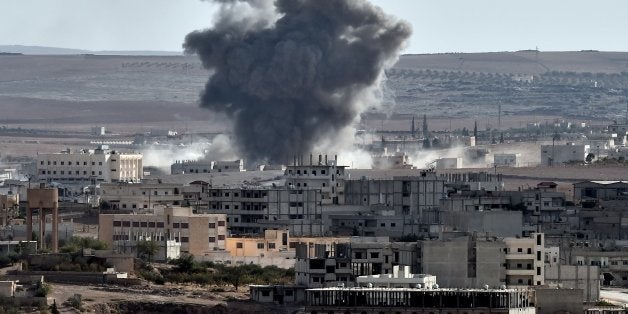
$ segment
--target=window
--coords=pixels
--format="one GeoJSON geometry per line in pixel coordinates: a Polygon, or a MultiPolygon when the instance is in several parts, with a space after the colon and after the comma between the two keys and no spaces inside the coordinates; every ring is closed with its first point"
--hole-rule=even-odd
{"type": "Polygon", "coordinates": [[[390,225],[391,227],[395,227],[396,225],[396,223],[391,223],[390,225]]]}
{"type": "Polygon", "coordinates": [[[173,228],[179,228],[180,224],[178,223],[173,223],[173,228]]]}
{"type": "Polygon", "coordinates": [[[264,243],[257,243],[257,248],[260,249],[264,249],[265,246],[264,243]]]}
{"type": "Polygon", "coordinates": [[[268,249],[274,249],[276,248],[275,243],[268,243],[268,249]]]}
{"type": "Polygon", "coordinates": [[[164,227],[164,223],[162,222],[157,222],[157,228],[163,228],[164,227]]]}
{"type": "Polygon", "coordinates": [[[218,240],[225,240],[225,235],[219,235],[217,236],[218,240]]]}
{"type": "Polygon", "coordinates": [[[189,238],[187,237],[181,237],[181,241],[182,243],[186,243],[189,242],[189,238]]]}
{"type": "Polygon", "coordinates": [[[155,222],[148,222],[148,227],[150,228],[154,228],[155,226],[155,222]]]}
{"type": "Polygon", "coordinates": [[[355,258],[358,259],[362,259],[362,252],[355,252],[355,258]]]}
{"type": "Polygon", "coordinates": [[[218,226],[225,226],[225,221],[218,221],[217,225],[218,223],[218,226]]]}
{"type": "Polygon", "coordinates": [[[209,222],[208,227],[212,229],[216,227],[216,224],[214,223],[210,223],[209,222]]]}
{"type": "Polygon", "coordinates": [[[379,258],[379,253],[377,252],[371,252],[371,258],[375,259],[378,258],[379,258]]]}
{"type": "Polygon", "coordinates": [[[209,241],[210,243],[214,243],[216,240],[216,238],[214,237],[209,237],[209,241]]]}
{"type": "Polygon", "coordinates": [[[181,223],[180,226],[181,228],[185,229],[189,228],[189,224],[187,223],[181,223]]]}
{"type": "Polygon", "coordinates": [[[132,222],[132,226],[135,227],[139,227],[139,222],[132,222]]]}
{"type": "Polygon", "coordinates": [[[130,221],[123,221],[122,224],[123,227],[130,227],[130,221]]]}
{"type": "Polygon", "coordinates": [[[241,248],[239,249],[243,248],[243,243],[241,242],[237,242],[236,244],[236,248],[241,248]]]}
{"type": "Polygon", "coordinates": [[[121,221],[113,221],[113,226],[116,227],[120,227],[121,225],[121,221]]]}

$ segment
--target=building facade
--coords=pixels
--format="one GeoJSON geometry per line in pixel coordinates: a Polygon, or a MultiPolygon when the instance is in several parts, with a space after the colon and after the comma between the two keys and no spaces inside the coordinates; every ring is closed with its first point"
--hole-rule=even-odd
{"type": "Polygon", "coordinates": [[[322,197],[320,189],[297,188],[293,189],[279,188],[254,188],[242,187],[240,188],[210,188],[205,200],[208,204],[207,213],[219,213],[227,215],[230,233],[234,235],[263,235],[266,229],[286,229],[294,236],[323,236],[322,211],[321,205],[322,197]]]}
{"type": "Polygon", "coordinates": [[[293,165],[287,166],[285,172],[286,186],[291,189],[315,189],[320,190],[321,196],[321,204],[325,205],[332,204],[344,204],[345,178],[345,166],[337,166],[337,155],[333,160],[329,160],[326,154],[323,161],[323,155],[318,155],[318,162],[314,163],[312,154],[310,155],[309,164],[303,162],[303,160],[296,161],[293,165]]]}
{"type": "Polygon", "coordinates": [[[143,177],[142,155],[138,153],[121,153],[117,151],[108,149],[107,145],[101,145],[97,149],[91,150],[82,150],[78,152],[73,152],[67,150],[60,153],[46,154],[38,154],[36,160],[37,180],[47,182],[51,181],[60,182],[83,182],[81,181],[95,182],[140,181],[143,177]]]}
{"type": "Polygon", "coordinates": [[[226,218],[225,214],[193,214],[191,208],[177,207],[156,208],[153,214],[99,214],[99,239],[105,242],[115,251],[125,253],[136,253],[139,241],[155,241],[160,248],[159,256],[165,259],[169,240],[180,244],[180,252],[200,256],[209,255],[215,252],[225,250],[227,230],[226,218]]]}

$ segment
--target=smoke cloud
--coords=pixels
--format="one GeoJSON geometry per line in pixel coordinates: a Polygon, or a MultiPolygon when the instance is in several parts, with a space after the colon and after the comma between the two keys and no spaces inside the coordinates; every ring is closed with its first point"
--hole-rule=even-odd
{"type": "Polygon", "coordinates": [[[251,161],[265,160],[275,164],[291,160],[293,155],[310,152],[321,139],[333,138],[356,119],[365,106],[364,95],[378,85],[385,68],[391,66],[412,30],[410,26],[383,13],[381,9],[361,0],[220,0],[219,14],[215,23],[211,29],[193,32],[187,35],[184,45],[186,53],[197,53],[206,69],[213,71],[201,96],[201,106],[227,114],[234,122],[235,143],[242,156],[251,161]]]}

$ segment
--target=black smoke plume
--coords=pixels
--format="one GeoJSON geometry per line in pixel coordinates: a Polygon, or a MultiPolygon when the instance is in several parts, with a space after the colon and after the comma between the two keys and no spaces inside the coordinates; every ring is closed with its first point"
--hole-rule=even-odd
{"type": "Polygon", "coordinates": [[[410,26],[383,13],[381,9],[361,0],[219,0],[220,7],[217,21],[211,29],[192,32],[186,36],[184,46],[186,53],[197,53],[204,66],[212,72],[201,96],[201,106],[220,112],[224,112],[234,120],[234,133],[237,146],[244,157],[252,161],[266,160],[275,163],[290,161],[295,153],[309,153],[314,145],[321,139],[334,136],[337,132],[350,125],[361,111],[360,95],[378,83],[385,67],[396,59],[399,51],[411,33],[410,26]]]}

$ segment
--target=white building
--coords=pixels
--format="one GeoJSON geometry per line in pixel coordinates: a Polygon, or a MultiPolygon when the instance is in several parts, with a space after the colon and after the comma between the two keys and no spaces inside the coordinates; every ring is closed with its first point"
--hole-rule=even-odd
{"type": "Polygon", "coordinates": [[[517,153],[504,153],[500,154],[494,154],[494,165],[498,167],[518,167],[521,159],[521,154],[517,153]]]}
{"type": "Polygon", "coordinates": [[[560,165],[567,162],[583,162],[586,160],[586,156],[590,153],[590,146],[581,144],[577,145],[571,142],[564,145],[541,145],[541,165],[544,166],[560,165]]]}
{"type": "Polygon", "coordinates": [[[421,287],[426,288],[431,288],[436,286],[436,276],[425,274],[414,274],[410,273],[410,266],[404,266],[394,265],[392,274],[382,274],[359,276],[355,279],[358,285],[364,287],[400,288],[417,288],[421,287]]]}
{"type": "Polygon", "coordinates": [[[198,160],[189,160],[177,161],[171,165],[171,174],[201,173],[230,172],[236,172],[245,171],[244,166],[244,161],[241,159],[231,161],[220,161],[198,160]]]}
{"type": "Polygon", "coordinates": [[[436,169],[457,169],[462,167],[462,158],[440,158],[436,160],[436,169]]]}
{"type": "Polygon", "coordinates": [[[143,175],[142,154],[138,153],[121,153],[114,150],[109,150],[107,145],[102,145],[94,150],[82,150],[78,152],[72,152],[68,150],[59,153],[45,154],[38,154],[36,163],[37,169],[37,178],[41,181],[51,181],[63,182],[90,181],[111,182],[124,181],[138,181],[142,179],[143,175]]]}

